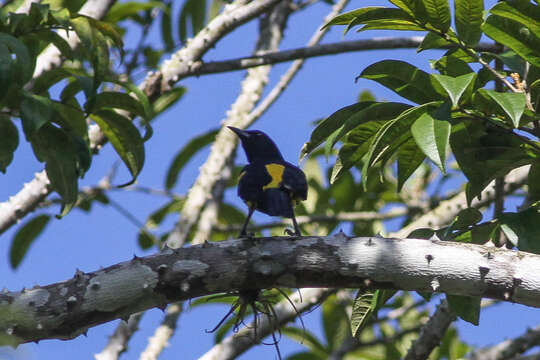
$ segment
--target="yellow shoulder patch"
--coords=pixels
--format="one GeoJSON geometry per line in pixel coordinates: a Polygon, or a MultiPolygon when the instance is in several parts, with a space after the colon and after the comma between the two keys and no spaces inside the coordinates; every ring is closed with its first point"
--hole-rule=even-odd
{"type": "Polygon", "coordinates": [[[279,164],[278,164],[273,163],[265,165],[265,166],[268,173],[271,177],[271,181],[261,189],[265,190],[269,188],[279,188],[281,184],[285,167],[284,166],[279,164]]]}

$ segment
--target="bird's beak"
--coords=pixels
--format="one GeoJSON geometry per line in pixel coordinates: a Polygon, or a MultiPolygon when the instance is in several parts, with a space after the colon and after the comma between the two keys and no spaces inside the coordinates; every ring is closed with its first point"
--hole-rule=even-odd
{"type": "Polygon", "coordinates": [[[230,130],[234,132],[240,139],[245,139],[249,137],[249,133],[248,132],[238,128],[230,126],[227,126],[230,130]]]}

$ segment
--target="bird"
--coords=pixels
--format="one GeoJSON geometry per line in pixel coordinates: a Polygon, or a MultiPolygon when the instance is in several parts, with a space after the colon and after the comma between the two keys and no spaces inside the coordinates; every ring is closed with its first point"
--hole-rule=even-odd
{"type": "Polygon", "coordinates": [[[294,206],[299,202],[307,199],[308,186],[305,174],[300,168],[284,160],[283,156],[274,141],[264,132],[257,130],[244,130],[231,126],[227,127],[239,137],[249,163],[240,171],[237,194],[248,206],[248,214],[239,236],[247,236],[247,228],[249,221],[255,210],[273,216],[279,216],[292,219],[295,236],[301,236],[301,232],[294,214],[294,206]]]}

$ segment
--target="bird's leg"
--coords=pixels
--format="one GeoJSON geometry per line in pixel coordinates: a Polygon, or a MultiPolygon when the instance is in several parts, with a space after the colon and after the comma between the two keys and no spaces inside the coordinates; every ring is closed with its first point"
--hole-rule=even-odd
{"type": "Polygon", "coordinates": [[[244,223],[241,231],[239,235],[239,237],[251,237],[251,235],[248,235],[247,232],[247,227],[250,219],[252,215],[255,210],[255,206],[253,206],[249,205],[249,209],[247,217],[244,223]]]}
{"type": "Polygon", "coordinates": [[[301,236],[301,232],[299,226],[297,222],[293,210],[292,220],[295,231],[295,235],[297,236],[301,236]]]}

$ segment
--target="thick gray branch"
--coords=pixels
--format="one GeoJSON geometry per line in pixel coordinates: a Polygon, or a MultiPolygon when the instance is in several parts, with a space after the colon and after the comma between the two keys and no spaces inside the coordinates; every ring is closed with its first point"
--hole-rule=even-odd
{"type": "Polygon", "coordinates": [[[357,288],[368,283],[375,288],[388,288],[421,291],[439,291],[458,295],[479,296],[511,301],[540,308],[540,256],[532,254],[483,246],[430,240],[370,238],[364,237],[351,238],[340,234],[329,237],[277,237],[222,241],[173,250],[142,258],[138,258],[87,274],[79,272],[71,279],[63,282],[16,292],[6,291],[0,294],[0,332],[15,336],[18,343],[51,338],[69,339],[83,333],[87,328],[157,306],[162,307],[171,302],[222,292],[259,288],[286,287],[318,287],[357,288]]]}

